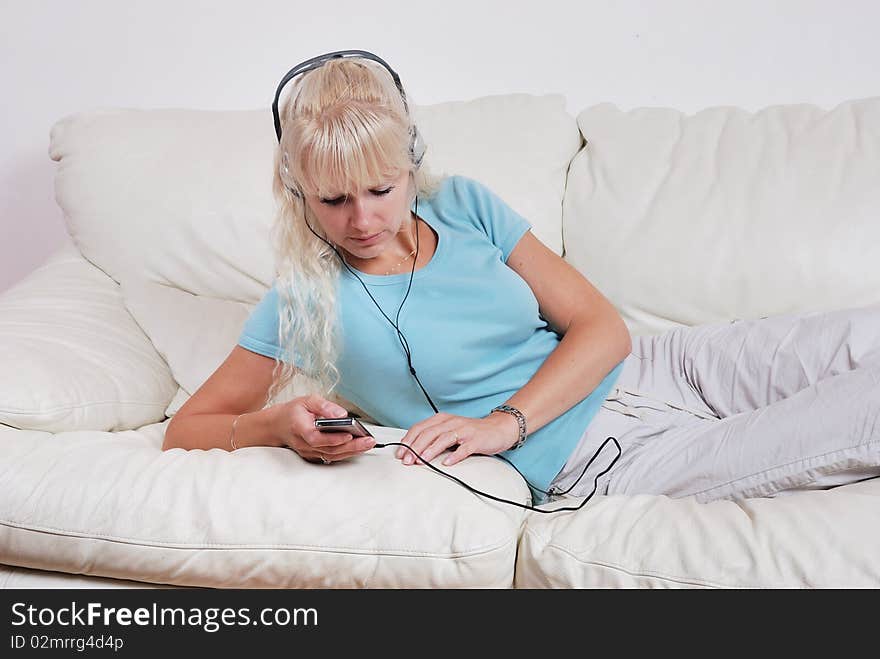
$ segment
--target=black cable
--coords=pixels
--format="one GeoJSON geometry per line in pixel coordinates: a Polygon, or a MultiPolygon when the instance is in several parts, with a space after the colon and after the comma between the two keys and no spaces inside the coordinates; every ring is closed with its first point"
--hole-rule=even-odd
{"type": "Polygon", "coordinates": [[[480,455],[490,457],[499,457],[510,464],[530,487],[538,491],[552,496],[567,494],[580,480],[604,447],[609,441],[613,441],[618,450],[618,454],[609,466],[595,476],[592,492],[576,507],[562,507],[551,510],[546,510],[517,502],[508,500],[483,492],[472,487],[458,478],[441,470],[430,463],[422,459],[420,455],[409,446],[400,442],[376,443],[373,448],[383,448],[389,446],[397,445],[405,447],[418,457],[419,461],[442,475],[455,481],[467,489],[481,496],[497,501],[541,513],[554,513],[564,511],[578,511],[590,500],[597,490],[599,478],[609,471],[621,456],[622,450],[616,438],[609,436],[594,454],[587,464],[578,478],[567,490],[559,492],[548,492],[532,486],[512,463],[501,455],[476,453],[470,455],[480,455]]]}

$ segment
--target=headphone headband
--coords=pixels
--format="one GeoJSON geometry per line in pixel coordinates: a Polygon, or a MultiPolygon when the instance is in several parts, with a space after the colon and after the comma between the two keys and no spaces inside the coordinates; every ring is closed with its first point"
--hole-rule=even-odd
{"type": "MultiPolygon", "coordinates": [[[[382,59],[376,55],[367,51],[359,50],[341,50],[317,56],[300,63],[291,69],[282,79],[277,88],[272,105],[273,116],[276,135],[280,145],[282,135],[281,124],[278,108],[279,99],[283,88],[293,77],[317,68],[332,59],[354,57],[372,60],[383,66],[391,75],[403,101],[405,112],[410,115],[405,93],[398,74],[382,59]]],[[[410,159],[416,168],[420,167],[426,151],[426,147],[416,126],[411,123],[410,130],[411,141],[409,147],[410,159]]],[[[287,188],[296,196],[300,198],[301,194],[292,188],[287,188]]]]}
{"type": "Polygon", "coordinates": [[[277,138],[280,144],[282,134],[278,106],[279,99],[283,88],[293,77],[318,68],[331,59],[354,57],[372,60],[382,65],[391,75],[402,97],[405,109],[409,112],[405,94],[398,74],[382,59],[376,55],[367,51],[359,50],[343,50],[324,54],[309,59],[295,66],[286,74],[278,85],[272,105],[275,130],[277,138]]]}

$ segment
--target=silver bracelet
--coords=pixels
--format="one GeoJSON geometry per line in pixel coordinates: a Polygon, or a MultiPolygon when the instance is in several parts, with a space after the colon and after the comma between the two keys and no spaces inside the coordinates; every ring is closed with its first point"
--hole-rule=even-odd
{"type": "Polygon", "coordinates": [[[242,416],[247,413],[242,413],[235,417],[232,423],[230,435],[230,444],[234,452],[238,448],[235,443],[234,438],[235,427],[238,420],[242,416]]]}
{"type": "Polygon", "coordinates": [[[519,434],[518,441],[508,450],[514,450],[519,448],[525,443],[527,435],[526,420],[522,412],[516,408],[509,405],[499,405],[492,409],[490,413],[498,411],[513,415],[517,420],[519,428],[519,434]]]}

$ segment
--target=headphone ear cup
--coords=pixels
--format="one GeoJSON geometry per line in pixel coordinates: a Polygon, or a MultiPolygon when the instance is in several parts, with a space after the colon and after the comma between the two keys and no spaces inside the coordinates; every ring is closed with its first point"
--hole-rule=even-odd
{"type": "Polygon", "coordinates": [[[413,164],[417,169],[419,168],[425,155],[426,150],[426,146],[415,124],[413,124],[411,130],[410,157],[413,164]]]}
{"type": "MultiPolygon", "coordinates": [[[[287,152],[282,152],[280,162],[280,167],[282,178],[289,175],[289,158],[287,152]]],[[[285,185],[286,189],[295,197],[302,198],[303,196],[299,191],[289,186],[285,185]]]]}
{"type": "MultiPolygon", "coordinates": [[[[281,155],[281,162],[279,168],[279,173],[282,181],[290,176],[290,161],[285,150],[281,155]]],[[[290,187],[289,185],[283,186],[295,197],[302,199],[302,194],[300,191],[290,187]]]]}

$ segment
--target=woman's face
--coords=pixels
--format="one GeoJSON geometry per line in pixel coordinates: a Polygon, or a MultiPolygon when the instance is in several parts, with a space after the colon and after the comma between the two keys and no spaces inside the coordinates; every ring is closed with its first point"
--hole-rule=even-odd
{"type": "Polygon", "coordinates": [[[408,188],[410,173],[405,171],[396,179],[388,180],[373,188],[362,190],[355,196],[320,197],[316,195],[306,195],[306,202],[330,241],[357,259],[373,259],[382,254],[389,245],[396,243],[395,238],[410,210],[410,197],[408,188]]]}

